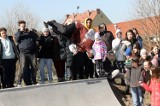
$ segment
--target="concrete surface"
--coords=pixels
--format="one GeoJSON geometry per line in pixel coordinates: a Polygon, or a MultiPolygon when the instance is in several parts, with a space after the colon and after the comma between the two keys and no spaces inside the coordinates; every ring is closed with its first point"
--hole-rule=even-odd
{"type": "Polygon", "coordinates": [[[0,90],[0,106],[120,106],[120,104],[116,98],[108,83],[108,81],[104,78],[100,79],[97,79],[83,80],[67,82],[59,83],[55,84],[51,84],[41,85],[31,86],[20,88],[15,88],[3,90],[0,90]]]}

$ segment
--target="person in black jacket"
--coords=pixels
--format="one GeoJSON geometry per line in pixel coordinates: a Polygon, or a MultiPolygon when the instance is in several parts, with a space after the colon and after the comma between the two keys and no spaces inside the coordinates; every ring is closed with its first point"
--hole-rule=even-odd
{"type": "Polygon", "coordinates": [[[21,70],[19,71],[18,80],[18,87],[22,86],[21,85],[22,80],[24,77],[24,73],[26,69],[27,71],[28,67],[32,67],[33,70],[32,74],[32,78],[33,84],[36,84],[37,83],[36,78],[37,67],[36,60],[37,47],[38,43],[38,36],[34,31],[30,30],[27,28],[26,27],[26,22],[22,20],[21,20],[17,23],[19,23],[19,27],[18,31],[15,35],[15,39],[18,44],[18,46],[20,53],[20,62],[21,70]]]}
{"type": "Polygon", "coordinates": [[[4,28],[0,28],[0,60],[1,72],[2,76],[1,74],[2,87],[4,88],[7,88],[14,87],[15,74],[16,66],[16,61],[19,57],[18,51],[13,40],[12,36],[8,36],[7,34],[7,30],[4,28]]]}
{"type": "Polygon", "coordinates": [[[50,84],[53,80],[52,73],[52,60],[53,56],[54,42],[54,37],[50,35],[52,34],[49,33],[49,29],[47,28],[43,28],[42,31],[43,34],[40,36],[40,41],[39,39],[40,43],[40,48],[41,46],[40,50],[39,55],[38,54],[40,64],[39,65],[40,69],[39,67],[40,70],[41,84],[44,84],[45,80],[45,78],[44,67],[47,66],[48,70],[48,75],[50,84]]]}
{"type": "Polygon", "coordinates": [[[105,24],[103,23],[98,26],[98,27],[100,34],[100,35],[102,39],[106,44],[107,48],[107,52],[108,51],[112,50],[112,42],[114,39],[113,33],[111,31],[107,31],[107,28],[105,24]]]}

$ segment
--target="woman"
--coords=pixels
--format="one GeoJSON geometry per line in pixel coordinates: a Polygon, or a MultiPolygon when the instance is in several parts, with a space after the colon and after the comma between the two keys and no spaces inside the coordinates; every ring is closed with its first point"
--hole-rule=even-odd
{"type": "Polygon", "coordinates": [[[138,30],[135,28],[132,29],[133,31],[136,36],[137,43],[139,44],[141,49],[142,49],[143,45],[143,40],[139,34],[138,30]]]}
{"type": "Polygon", "coordinates": [[[2,69],[2,73],[3,75],[1,76],[2,80],[1,78],[2,82],[2,86],[3,88],[7,88],[14,87],[15,74],[16,66],[16,60],[20,58],[19,57],[18,51],[15,45],[12,37],[7,35],[7,30],[4,28],[0,28],[0,64],[2,69]]]}
{"type": "Polygon", "coordinates": [[[130,29],[126,32],[126,36],[125,40],[130,42],[132,46],[133,48],[133,46],[136,42],[136,36],[132,30],[130,29]]]}

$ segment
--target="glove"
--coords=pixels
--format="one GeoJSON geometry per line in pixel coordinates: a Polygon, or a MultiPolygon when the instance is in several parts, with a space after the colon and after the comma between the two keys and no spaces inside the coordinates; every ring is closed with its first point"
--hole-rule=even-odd
{"type": "Polygon", "coordinates": [[[93,59],[92,60],[92,61],[95,65],[95,60],[93,59]]]}
{"type": "Polygon", "coordinates": [[[71,44],[70,46],[69,44],[69,49],[75,56],[78,52],[78,50],[76,45],[75,44],[71,44]]]}

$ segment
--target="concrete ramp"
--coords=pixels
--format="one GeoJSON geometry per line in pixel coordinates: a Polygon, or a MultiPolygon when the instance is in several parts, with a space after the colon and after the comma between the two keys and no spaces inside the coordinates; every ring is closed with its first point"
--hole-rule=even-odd
{"type": "Polygon", "coordinates": [[[118,100],[117,100],[106,79],[93,79],[91,80],[81,80],[77,81],[60,83],[56,84],[51,84],[32,86],[20,88],[16,88],[3,90],[0,90],[0,106],[121,106],[118,100]]]}

